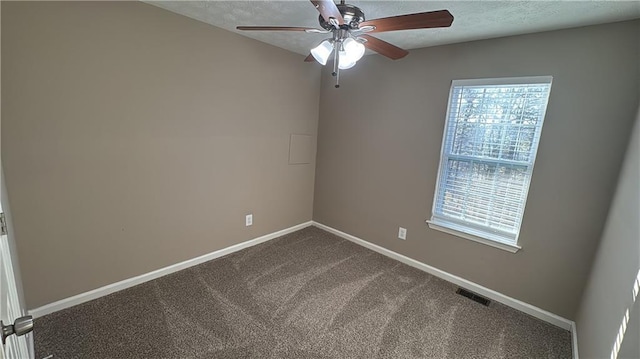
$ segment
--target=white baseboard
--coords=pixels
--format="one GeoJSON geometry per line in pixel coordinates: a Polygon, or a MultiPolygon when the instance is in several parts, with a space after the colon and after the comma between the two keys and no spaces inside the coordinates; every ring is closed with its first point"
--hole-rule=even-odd
{"type": "Polygon", "coordinates": [[[314,221],[312,225],[363,246],[386,256],[394,259],[452,283],[470,290],[476,293],[496,301],[566,330],[573,330],[575,325],[573,321],[567,319],[529,304],[490,289],[470,281],[428,265],[385,248],[366,241],[362,239],[314,221]]]}
{"type": "Polygon", "coordinates": [[[178,263],[150,272],[114,283],[42,306],[34,309],[28,310],[29,314],[36,318],[64,309],[137,285],[205,262],[270,240],[301,229],[311,226],[313,222],[309,221],[300,224],[231,246],[191,259],[178,263]]]}
{"type": "Polygon", "coordinates": [[[328,232],[332,233],[367,248],[416,268],[479,294],[566,330],[572,331],[572,339],[573,358],[578,359],[578,351],[576,327],[574,322],[529,304],[505,295],[470,281],[441,270],[341,231],[314,221],[309,221],[219,250],[185,261],[83,293],[48,304],[28,311],[29,314],[36,318],[92,300],[164,276],[205,262],[273,239],[313,225],[328,232]]]}

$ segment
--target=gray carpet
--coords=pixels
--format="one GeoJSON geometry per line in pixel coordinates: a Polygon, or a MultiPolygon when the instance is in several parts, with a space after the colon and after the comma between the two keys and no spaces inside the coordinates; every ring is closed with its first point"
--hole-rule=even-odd
{"type": "Polygon", "coordinates": [[[486,307],[456,294],[454,285],[316,228],[311,227],[96,300],[39,318],[35,323],[35,342],[37,359],[54,353],[56,359],[77,358],[571,358],[571,340],[568,332],[497,303],[486,307]]]}

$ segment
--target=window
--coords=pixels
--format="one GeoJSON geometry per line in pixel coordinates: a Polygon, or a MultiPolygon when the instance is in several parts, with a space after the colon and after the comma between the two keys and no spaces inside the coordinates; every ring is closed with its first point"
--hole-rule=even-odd
{"type": "Polygon", "coordinates": [[[451,87],[437,182],[431,218],[428,222],[429,227],[514,252],[518,249],[517,242],[552,81],[550,76],[538,77],[467,80],[454,80],[451,87]]]}

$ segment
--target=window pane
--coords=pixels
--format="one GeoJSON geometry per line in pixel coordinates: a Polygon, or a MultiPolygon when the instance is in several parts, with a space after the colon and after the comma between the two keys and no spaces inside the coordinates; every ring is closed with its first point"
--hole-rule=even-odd
{"type": "Polygon", "coordinates": [[[436,209],[439,213],[450,217],[495,229],[515,233],[519,225],[519,218],[523,209],[521,205],[526,195],[527,167],[451,159],[447,163],[446,177],[441,184],[441,193],[442,199],[436,209]]]}
{"type": "Polygon", "coordinates": [[[494,86],[454,87],[450,105],[450,118],[448,132],[452,135],[447,144],[451,154],[464,155],[485,158],[502,159],[523,162],[528,162],[532,160],[531,149],[537,134],[536,130],[543,117],[549,85],[502,85],[494,86]]]}

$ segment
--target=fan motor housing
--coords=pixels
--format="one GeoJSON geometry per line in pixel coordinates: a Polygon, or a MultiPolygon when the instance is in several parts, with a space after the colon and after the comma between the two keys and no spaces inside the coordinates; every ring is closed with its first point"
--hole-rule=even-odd
{"type": "MultiPolygon", "coordinates": [[[[351,29],[357,29],[360,23],[365,21],[364,12],[359,8],[355,6],[348,4],[338,4],[336,5],[342,16],[344,20],[344,27],[351,29]]],[[[327,30],[332,30],[334,29],[333,25],[328,22],[320,15],[319,18],[319,23],[321,27],[327,30]]]]}

